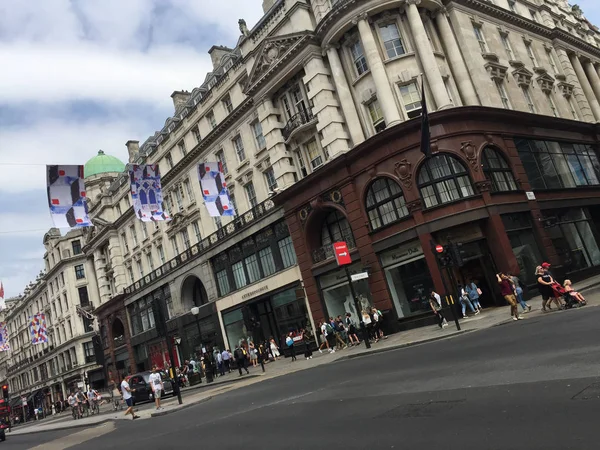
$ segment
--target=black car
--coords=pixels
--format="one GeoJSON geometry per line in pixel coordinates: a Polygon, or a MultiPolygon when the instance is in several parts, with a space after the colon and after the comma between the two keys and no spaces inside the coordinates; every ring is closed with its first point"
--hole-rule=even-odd
{"type": "MultiPolygon", "coordinates": [[[[133,404],[146,401],[154,401],[152,389],[149,382],[149,378],[152,372],[148,371],[135,374],[131,376],[128,382],[132,390],[135,389],[132,393],[133,404]]],[[[164,390],[162,394],[163,398],[169,395],[174,395],[172,383],[165,372],[160,372],[163,382],[164,390]]]]}

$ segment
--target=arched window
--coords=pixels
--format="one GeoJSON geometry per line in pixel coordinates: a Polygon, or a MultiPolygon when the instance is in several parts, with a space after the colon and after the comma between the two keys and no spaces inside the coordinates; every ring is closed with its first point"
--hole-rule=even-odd
{"type": "Polygon", "coordinates": [[[343,241],[347,242],[349,247],[354,245],[354,240],[351,228],[347,220],[343,214],[336,210],[332,210],[322,222],[321,235],[321,246],[331,246],[334,242],[343,241]]]}
{"type": "Polygon", "coordinates": [[[366,208],[370,224],[373,230],[397,221],[408,215],[402,190],[398,184],[389,178],[382,177],[375,180],[368,189],[366,199],[366,208]]]}
{"type": "Polygon", "coordinates": [[[491,147],[486,147],[483,152],[482,159],[483,170],[486,177],[491,183],[491,188],[492,192],[514,191],[518,189],[510,167],[502,155],[495,149],[491,147]]]}
{"type": "Polygon", "coordinates": [[[456,158],[448,155],[442,154],[433,157],[426,161],[420,170],[418,178],[418,185],[425,207],[428,208],[458,200],[467,197],[474,195],[474,191],[470,181],[466,167],[456,158]]]}

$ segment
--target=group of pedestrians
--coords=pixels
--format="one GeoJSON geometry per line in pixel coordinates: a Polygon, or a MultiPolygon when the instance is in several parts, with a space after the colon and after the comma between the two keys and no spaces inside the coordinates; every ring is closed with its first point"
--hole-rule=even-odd
{"type": "Polygon", "coordinates": [[[585,298],[578,292],[573,287],[571,280],[567,279],[561,284],[555,281],[550,270],[551,266],[549,263],[545,262],[536,268],[536,278],[539,291],[542,296],[542,312],[553,311],[552,303],[556,304],[556,309],[563,309],[577,305],[582,306],[586,304],[585,298]]]}
{"type": "MultiPolygon", "coordinates": [[[[351,313],[347,312],[343,318],[340,314],[336,318],[330,317],[328,321],[324,320],[319,322],[320,338],[321,342],[318,349],[321,354],[325,348],[331,353],[335,353],[336,350],[342,350],[352,346],[358,346],[361,342],[358,336],[360,326],[352,317],[351,313]]],[[[388,338],[384,334],[382,326],[383,324],[383,315],[381,311],[374,307],[362,309],[362,322],[368,339],[373,343],[379,342],[379,340],[388,338]]]]}

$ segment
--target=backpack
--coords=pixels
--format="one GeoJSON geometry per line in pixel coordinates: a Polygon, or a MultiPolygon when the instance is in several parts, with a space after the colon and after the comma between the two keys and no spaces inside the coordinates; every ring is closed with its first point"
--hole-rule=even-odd
{"type": "Polygon", "coordinates": [[[292,346],[294,342],[292,337],[288,336],[286,339],[286,345],[287,343],[288,347],[291,347],[292,346]]]}
{"type": "Polygon", "coordinates": [[[330,323],[329,322],[325,324],[326,331],[329,335],[330,334],[334,333],[334,330],[330,323]]]}

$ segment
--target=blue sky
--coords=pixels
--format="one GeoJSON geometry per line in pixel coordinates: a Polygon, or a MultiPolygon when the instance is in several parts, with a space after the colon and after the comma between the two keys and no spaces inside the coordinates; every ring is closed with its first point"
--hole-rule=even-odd
{"type": "Polygon", "coordinates": [[[45,190],[45,165],[52,163],[83,164],[101,149],[126,161],[125,141],[132,139],[142,142],[159,129],[173,112],[171,92],[182,89],[191,90],[202,83],[211,66],[208,50],[214,44],[234,46],[239,36],[238,19],[244,18],[250,27],[262,17],[262,0],[228,0],[220,2],[205,0],[56,0],[30,1],[0,0],[0,152],[0,279],[4,285],[7,297],[21,293],[28,282],[33,280],[43,266],[43,235],[52,224],[48,211],[45,190]]]}
{"type": "MultiPolygon", "coordinates": [[[[45,165],[53,163],[83,164],[101,149],[126,161],[125,141],[132,139],[142,142],[160,128],[173,112],[171,92],[182,89],[191,90],[202,83],[211,66],[207,50],[214,44],[234,46],[239,36],[238,19],[243,17],[251,28],[262,15],[262,0],[54,0],[32,1],[0,0],[0,165],[0,279],[4,284],[7,297],[18,294],[43,266],[43,235],[52,224],[47,208],[45,189],[45,165]]],[[[600,0],[579,0],[578,4],[592,23],[600,25],[600,0]]]]}

